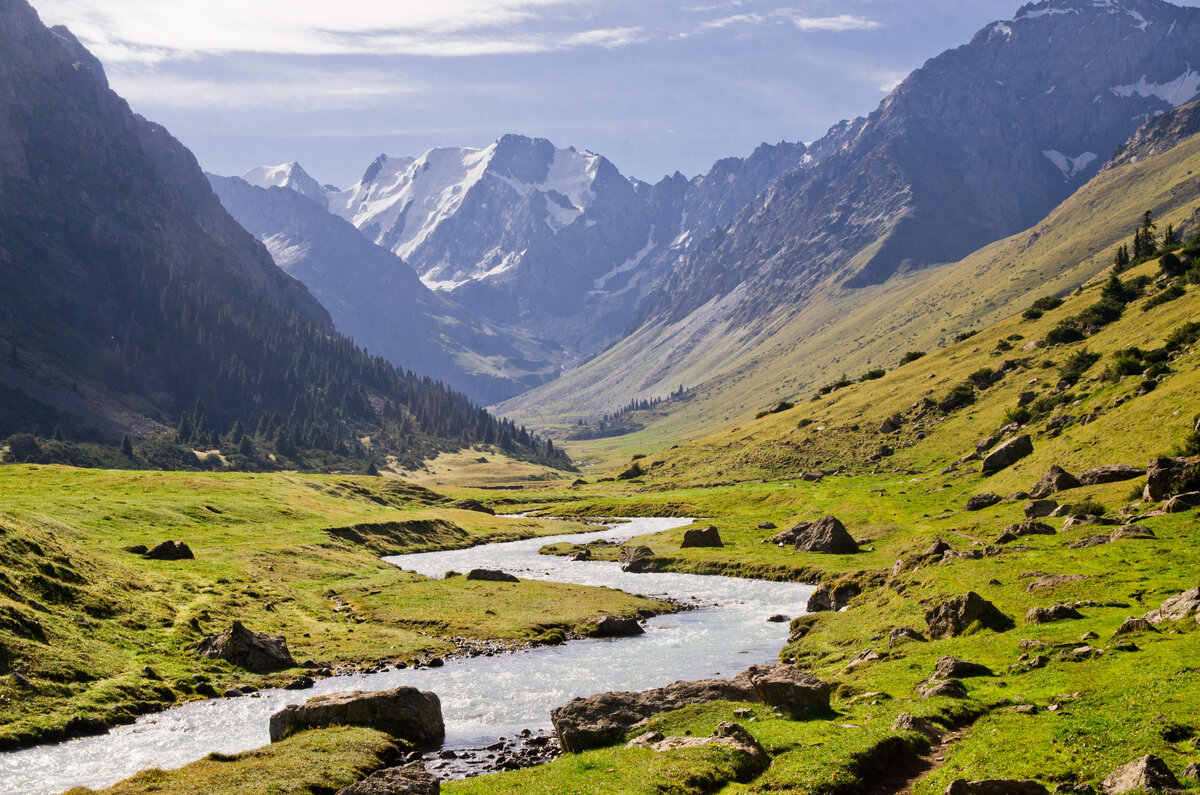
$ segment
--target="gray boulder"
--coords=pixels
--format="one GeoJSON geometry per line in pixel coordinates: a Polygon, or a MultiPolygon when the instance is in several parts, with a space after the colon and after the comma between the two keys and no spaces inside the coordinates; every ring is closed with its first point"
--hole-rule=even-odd
{"type": "Polygon", "coordinates": [[[991,603],[974,592],[968,592],[960,596],[949,599],[936,605],[926,612],[925,619],[929,627],[931,637],[938,639],[959,636],[975,627],[982,627],[1000,631],[1006,631],[1014,626],[1014,622],[991,603]]]}
{"type": "Polygon", "coordinates": [[[1156,632],[1153,625],[1144,618],[1129,617],[1113,632],[1113,637],[1142,632],[1156,632]]]}
{"type": "Polygon", "coordinates": [[[1160,607],[1145,614],[1143,618],[1151,624],[1156,625],[1168,621],[1179,621],[1196,615],[1198,623],[1200,623],[1200,588],[1193,588],[1166,599],[1160,607]]]}
{"type": "Polygon", "coordinates": [[[1177,491],[1180,483],[1185,477],[1188,466],[1187,460],[1182,458],[1173,458],[1161,457],[1150,460],[1146,473],[1147,481],[1143,491],[1143,500],[1157,502],[1165,499],[1177,491]]]}
{"type": "Polygon", "coordinates": [[[1193,491],[1177,494],[1169,498],[1164,502],[1163,509],[1166,513],[1177,513],[1186,511],[1200,506],[1200,491],[1193,491]]]}
{"type": "Polygon", "coordinates": [[[160,543],[143,553],[144,558],[153,560],[172,561],[194,559],[194,554],[185,543],[168,540],[160,543]]]}
{"type": "Polygon", "coordinates": [[[606,615],[597,620],[595,632],[591,633],[593,637],[609,638],[622,637],[629,637],[644,634],[644,630],[636,618],[628,618],[606,615]]]}
{"type": "Polygon", "coordinates": [[[748,672],[758,700],[767,705],[781,708],[794,717],[818,715],[829,711],[830,689],[828,684],[794,666],[781,664],[772,666],[753,666],[748,672]]]}
{"type": "Polygon", "coordinates": [[[1031,489],[1029,493],[1031,498],[1041,499],[1061,491],[1077,488],[1082,485],[1081,481],[1058,465],[1053,465],[1031,489]]]}
{"type": "Polygon", "coordinates": [[[793,547],[799,551],[833,554],[853,554],[859,551],[857,544],[839,520],[833,516],[827,514],[799,533],[793,547]]]}
{"type": "Polygon", "coordinates": [[[826,583],[820,584],[810,597],[806,605],[806,611],[810,613],[830,611],[839,611],[848,605],[851,599],[861,594],[861,589],[856,583],[849,581],[844,581],[832,584],[826,583]]]}
{"type": "Polygon", "coordinates": [[[1072,604],[1061,603],[1048,607],[1033,607],[1027,613],[1025,619],[1026,623],[1033,624],[1042,624],[1071,619],[1080,619],[1084,617],[1072,604]]]}
{"type": "Polygon", "coordinates": [[[520,580],[515,576],[499,570],[477,569],[473,569],[465,576],[465,580],[476,581],[500,582],[509,583],[516,583],[520,580]]]}
{"type": "Polygon", "coordinates": [[[1089,486],[1113,482],[1120,482],[1144,476],[1147,468],[1128,465],[1107,465],[1087,470],[1080,474],[1079,480],[1082,485],[1089,486]]]}
{"type": "Polygon", "coordinates": [[[1181,789],[1180,783],[1162,759],[1154,755],[1146,755],[1115,770],[1103,779],[1101,788],[1106,795],[1136,791],[1155,792],[1164,792],[1181,789]]]}
{"type": "Polygon", "coordinates": [[[723,543],[718,530],[714,525],[703,528],[690,528],[685,531],[681,544],[681,548],[699,548],[722,547],[723,543]]]}
{"type": "Polygon", "coordinates": [[[665,737],[656,732],[643,734],[627,743],[626,748],[646,748],[660,752],[688,748],[694,748],[719,745],[727,747],[747,756],[751,763],[748,767],[740,771],[742,775],[736,780],[745,783],[760,775],[770,764],[769,754],[747,730],[737,723],[722,722],[710,737],[665,737]]]}
{"type": "Polygon", "coordinates": [[[987,475],[1005,469],[1033,452],[1032,439],[1027,435],[1022,434],[1008,440],[991,451],[983,460],[981,467],[982,474],[987,475]]]}
{"type": "Polygon", "coordinates": [[[218,634],[207,636],[197,644],[196,649],[200,656],[216,659],[222,659],[253,672],[264,673],[294,667],[295,663],[287,647],[286,639],[282,636],[250,631],[238,621],[234,621],[229,628],[218,634]]]}
{"type": "Polygon", "coordinates": [[[954,679],[978,676],[995,676],[994,672],[985,665],[960,659],[947,655],[938,659],[935,668],[935,677],[945,679],[954,679]]]}
{"type": "Polygon", "coordinates": [[[933,742],[940,742],[943,734],[941,729],[931,721],[925,718],[915,716],[906,712],[899,715],[893,724],[892,730],[898,732],[905,731],[918,733],[923,735],[933,742]]]}
{"type": "Polygon", "coordinates": [[[622,571],[633,573],[642,573],[648,571],[653,562],[654,552],[648,547],[643,545],[625,549],[619,559],[619,565],[622,571]]]}
{"type": "Polygon", "coordinates": [[[1018,780],[992,779],[971,781],[963,779],[954,779],[944,790],[945,795],[1049,795],[1049,791],[1039,782],[1032,780],[1018,780]]]}
{"type": "Polygon", "coordinates": [[[956,679],[931,679],[921,684],[918,689],[921,696],[926,699],[937,697],[943,697],[959,699],[968,698],[968,693],[962,682],[956,679]]]}
{"type": "Polygon", "coordinates": [[[910,642],[927,642],[926,638],[916,630],[909,627],[897,627],[891,631],[889,637],[888,648],[890,649],[902,644],[910,642]]]}
{"type": "Polygon", "coordinates": [[[965,509],[968,511],[978,511],[990,507],[999,503],[1003,499],[1000,495],[992,493],[986,493],[971,496],[965,503],[965,509]]]}
{"type": "Polygon", "coordinates": [[[1051,515],[1059,506],[1056,501],[1048,499],[1032,500],[1024,506],[1024,512],[1026,517],[1032,519],[1043,518],[1051,515]]]}
{"type": "Polygon", "coordinates": [[[270,717],[269,728],[271,742],[277,742],[293,734],[310,729],[341,725],[373,728],[426,749],[439,747],[446,736],[440,701],[436,694],[411,687],[401,687],[392,690],[377,692],[343,692],[313,698],[300,705],[290,705],[270,717]]]}
{"type": "Polygon", "coordinates": [[[424,768],[423,763],[415,762],[405,766],[388,768],[374,773],[366,779],[339,790],[335,795],[440,795],[440,782],[424,768]]]}

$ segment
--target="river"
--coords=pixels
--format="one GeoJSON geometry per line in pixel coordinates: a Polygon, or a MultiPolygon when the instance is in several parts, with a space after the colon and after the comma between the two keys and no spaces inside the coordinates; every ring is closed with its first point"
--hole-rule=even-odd
{"type": "Polygon", "coordinates": [[[549,710],[574,697],[612,690],[640,690],[680,680],[732,675],[755,663],[774,662],[787,636],[787,623],[768,623],[771,614],[800,615],[813,587],[716,576],[661,573],[627,574],[615,564],[537,555],[538,547],[560,541],[619,540],[690,524],[688,519],[639,518],[586,534],[542,538],[456,550],[389,557],[384,560],[406,569],[437,578],[449,570],[465,572],[473,568],[501,569],[522,578],[614,587],[635,593],[693,602],[699,609],[647,619],[644,634],[633,638],[581,640],[521,652],[447,660],[444,667],[325,678],[306,691],[265,690],[252,697],[200,701],[154,714],[101,735],[0,754],[0,792],[4,795],[50,795],[76,786],[105,787],[149,767],[177,768],[213,752],[236,753],[269,744],[268,718],[274,712],[317,695],[349,690],[383,690],[405,685],[436,692],[441,700],[447,733],[445,748],[474,748],[521,730],[550,728],[549,710]]]}

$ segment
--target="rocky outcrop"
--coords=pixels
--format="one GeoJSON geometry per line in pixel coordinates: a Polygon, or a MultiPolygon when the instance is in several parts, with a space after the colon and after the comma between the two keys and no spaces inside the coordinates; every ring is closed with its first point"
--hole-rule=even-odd
{"type": "Polygon", "coordinates": [[[827,515],[801,529],[799,525],[793,529],[796,533],[794,547],[797,551],[813,552],[828,554],[854,554],[859,551],[858,545],[838,519],[831,515],[827,515]]]}
{"type": "Polygon", "coordinates": [[[1152,530],[1137,525],[1126,525],[1106,534],[1093,535],[1069,545],[1070,549],[1088,548],[1125,539],[1152,539],[1156,537],[1152,530]]]}
{"type": "Polygon", "coordinates": [[[1155,625],[1168,621],[1178,621],[1194,616],[1198,617],[1196,622],[1200,623],[1200,588],[1192,588],[1165,600],[1157,609],[1148,612],[1142,617],[1148,622],[1155,625]]]}
{"type": "Polygon", "coordinates": [[[919,632],[909,627],[897,627],[891,631],[889,635],[888,648],[890,649],[902,644],[910,642],[927,642],[925,637],[919,632]]]}
{"type": "Polygon", "coordinates": [[[1032,535],[1055,535],[1056,531],[1050,526],[1032,519],[1027,519],[1019,523],[1008,525],[1002,534],[997,539],[996,543],[1008,543],[1020,537],[1032,535]]]}
{"type": "Polygon", "coordinates": [[[994,672],[985,665],[960,659],[947,655],[938,659],[935,668],[935,676],[939,678],[951,679],[980,676],[995,676],[994,672]]]}
{"type": "Polygon", "coordinates": [[[1042,518],[1049,516],[1060,506],[1056,501],[1048,499],[1032,500],[1024,506],[1024,512],[1026,517],[1031,519],[1042,518]]]}
{"type": "Polygon", "coordinates": [[[850,581],[840,581],[832,584],[826,583],[820,584],[807,601],[806,611],[810,613],[830,611],[839,611],[848,605],[851,599],[861,594],[861,588],[857,583],[850,581]]]}
{"type": "Polygon", "coordinates": [[[631,740],[626,747],[631,748],[647,748],[659,752],[678,749],[719,745],[728,747],[746,756],[751,764],[743,770],[736,780],[743,782],[749,781],[761,774],[770,763],[769,755],[757,740],[740,724],[729,722],[721,722],[711,736],[702,738],[692,737],[665,737],[658,733],[648,733],[631,740]]]}
{"type": "Polygon", "coordinates": [[[1058,465],[1053,465],[1030,490],[1029,494],[1031,498],[1042,499],[1058,492],[1076,488],[1082,485],[1081,481],[1058,465]]]}
{"type": "Polygon", "coordinates": [[[968,693],[962,682],[956,679],[930,679],[920,684],[917,689],[923,699],[938,697],[943,697],[959,699],[968,698],[968,693]]]}
{"type": "Polygon", "coordinates": [[[1144,476],[1147,472],[1146,468],[1129,465],[1107,465],[1083,471],[1079,476],[1079,482],[1085,486],[1090,486],[1114,482],[1119,482],[1144,476]]]}
{"type": "Polygon", "coordinates": [[[898,732],[906,731],[921,734],[933,742],[940,742],[943,732],[938,726],[928,719],[914,716],[906,712],[900,714],[893,723],[892,730],[898,732]]]}
{"type": "Polygon", "coordinates": [[[648,571],[653,563],[654,553],[649,547],[643,545],[625,549],[619,559],[619,566],[622,571],[633,573],[642,573],[648,571]]]}
{"type": "Polygon", "coordinates": [[[445,730],[440,701],[436,694],[411,687],[403,687],[381,692],[344,692],[313,698],[301,705],[290,705],[271,716],[269,726],[271,741],[277,742],[297,732],[329,726],[360,726],[376,729],[422,748],[437,748],[444,740],[445,730]]]}
{"type": "Polygon", "coordinates": [[[1032,780],[1018,780],[996,779],[977,780],[955,779],[944,790],[945,795],[1049,795],[1049,791],[1039,782],[1032,780]]]}
{"type": "Polygon", "coordinates": [[[638,692],[610,692],[574,699],[551,711],[551,720],[564,751],[575,752],[616,743],[631,728],[653,715],[690,705],[720,701],[742,701],[768,703],[798,716],[816,714],[828,710],[829,688],[825,683],[790,665],[756,666],[732,678],[676,682],[665,687],[638,692]]]}
{"type": "Polygon", "coordinates": [[[440,795],[440,782],[426,770],[422,763],[415,762],[408,765],[380,770],[363,780],[337,791],[336,795],[440,795]]]}
{"type": "Polygon", "coordinates": [[[1142,632],[1155,632],[1154,626],[1144,618],[1129,617],[1113,632],[1113,637],[1142,632]]]}
{"type": "Polygon", "coordinates": [[[1154,792],[1167,792],[1181,789],[1181,785],[1162,759],[1154,755],[1146,755],[1115,770],[1103,779],[1102,790],[1107,795],[1137,791],[1154,792]]]}
{"type": "Polygon", "coordinates": [[[472,569],[465,577],[466,580],[511,583],[518,583],[520,580],[515,576],[505,572],[497,570],[479,569],[472,569]]]}
{"type": "Polygon", "coordinates": [[[490,515],[495,515],[495,511],[477,500],[473,499],[464,499],[453,503],[450,507],[461,510],[465,510],[484,513],[490,515]]]}
{"type": "Polygon", "coordinates": [[[250,631],[238,621],[234,621],[229,628],[218,634],[205,637],[195,648],[200,656],[225,660],[235,665],[257,673],[264,673],[292,667],[296,665],[287,647],[286,639],[282,636],[250,631]]]}
{"type": "Polygon", "coordinates": [[[1147,481],[1143,491],[1143,499],[1147,501],[1161,501],[1181,490],[1181,486],[1186,480],[1189,467],[1188,460],[1181,458],[1173,458],[1162,457],[1150,460],[1146,473],[1147,481]]]}
{"type": "Polygon", "coordinates": [[[1200,491],[1194,491],[1176,494],[1164,501],[1163,510],[1167,513],[1177,513],[1186,511],[1200,506],[1200,491]]]}
{"type": "Polygon", "coordinates": [[[965,503],[965,510],[970,511],[978,511],[990,507],[999,503],[1003,499],[1000,495],[992,493],[986,493],[971,496],[965,503]]]}
{"type": "Polygon", "coordinates": [[[978,627],[987,628],[996,631],[1006,631],[1014,626],[1014,622],[991,603],[973,591],[940,603],[926,612],[925,617],[932,638],[956,637],[978,627]]]}
{"type": "Polygon", "coordinates": [[[681,548],[693,548],[724,547],[718,529],[711,525],[704,528],[690,528],[685,531],[681,544],[681,548]]]}
{"type": "Polygon", "coordinates": [[[1025,622],[1031,624],[1042,624],[1055,622],[1060,620],[1075,619],[1081,619],[1085,617],[1071,604],[1062,603],[1047,607],[1033,607],[1026,613],[1025,622]]]}
{"type": "Polygon", "coordinates": [[[154,560],[173,561],[194,559],[194,554],[186,543],[168,540],[158,544],[143,553],[143,558],[154,560]]]}
{"type": "Polygon", "coordinates": [[[1033,449],[1031,438],[1027,435],[1021,434],[1003,443],[991,451],[983,460],[980,471],[985,475],[991,474],[1006,468],[1032,453],[1033,449]]]}
{"type": "Polygon", "coordinates": [[[644,634],[644,630],[636,618],[629,618],[610,615],[605,615],[596,621],[596,629],[589,634],[593,637],[605,638],[630,637],[644,634]]]}

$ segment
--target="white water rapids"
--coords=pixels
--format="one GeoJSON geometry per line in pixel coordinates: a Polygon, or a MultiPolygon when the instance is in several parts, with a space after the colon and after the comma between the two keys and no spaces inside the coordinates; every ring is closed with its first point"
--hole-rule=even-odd
{"type": "Polygon", "coordinates": [[[102,735],[0,754],[0,795],[50,795],[76,786],[105,787],[150,767],[177,768],[213,752],[236,753],[269,744],[268,719],[275,711],[318,695],[348,690],[383,690],[406,685],[436,692],[441,700],[449,748],[477,747],[525,729],[550,728],[549,711],[574,697],[612,690],[641,690],[683,680],[732,675],[755,663],[773,662],[787,637],[787,624],[766,621],[771,614],[800,615],[813,587],[725,577],[661,573],[627,574],[614,563],[579,561],[537,555],[538,547],[560,541],[621,540],[688,524],[692,520],[640,518],[592,533],[550,537],[459,550],[388,557],[389,563],[436,578],[448,570],[500,569],[524,578],[619,588],[629,592],[693,602],[702,609],[655,617],[645,622],[646,634],[634,638],[572,641],[564,645],[489,656],[449,659],[443,668],[398,670],[318,680],[314,688],[302,691],[266,690],[252,697],[196,702],[151,715],[102,735]]]}

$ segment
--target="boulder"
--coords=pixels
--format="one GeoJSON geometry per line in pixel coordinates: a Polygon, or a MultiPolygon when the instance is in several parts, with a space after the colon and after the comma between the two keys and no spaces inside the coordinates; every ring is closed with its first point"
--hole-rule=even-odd
{"type": "Polygon", "coordinates": [[[794,545],[802,533],[806,531],[812,526],[813,522],[800,522],[790,528],[781,531],[773,536],[768,542],[779,545],[794,545]]]}
{"type": "Polygon", "coordinates": [[[1027,519],[1022,522],[1010,525],[1005,528],[1005,532],[1011,533],[1016,537],[1021,537],[1031,535],[1056,535],[1054,528],[1044,523],[1038,522],[1033,519],[1027,519]]]}
{"type": "Polygon", "coordinates": [[[1025,619],[1026,623],[1033,624],[1041,624],[1050,623],[1061,620],[1074,619],[1082,619],[1084,616],[1078,612],[1072,604],[1061,603],[1048,607],[1033,607],[1027,613],[1025,619]]]}
{"type": "Polygon", "coordinates": [[[982,474],[986,475],[1005,469],[1033,452],[1032,441],[1028,435],[1023,434],[1012,438],[993,449],[983,460],[981,467],[982,474]]]}
{"type": "Polygon", "coordinates": [[[484,513],[491,515],[495,515],[495,511],[481,503],[480,501],[473,499],[464,499],[453,503],[450,507],[458,509],[484,513]]]}
{"type": "Polygon", "coordinates": [[[440,782],[426,770],[420,761],[405,766],[388,768],[374,773],[366,779],[339,790],[335,795],[440,795],[440,782]]]}
{"type": "Polygon", "coordinates": [[[1186,511],[1200,506],[1200,491],[1193,491],[1177,494],[1169,498],[1164,502],[1163,509],[1166,513],[1177,513],[1186,511]]]}
{"type": "Polygon", "coordinates": [[[1129,617],[1113,632],[1113,637],[1140,632],[1156,632],[1153,625],[1144,618],[1129,617]]]}
{"type": "Polygon", "coordinates": [[[859,551],[857,544],[839,520],[830,515],[826,515],[799,533],[793,547],[799,551],[833,554],[853,554],[859,551]]]}
{"type": "Polygon", "coordinates": [[[922,698],[945,697],[959,699],[968,697],[966,689],[962,682],[956,679],[931,679],[921,684],[918,689],[922,698]]]}
{"type": "Polygon", "coordinates": [[[644,630],[636,618],[628,618],[610,615],[606,615],[597,620],[595,631],[590,634],[594,637],[606,638],[629,637],[644,634],[644,630]]]}
{"type": "Polygon", "coordinates": [[[1162,759],[1153,755],[1146,755],[1115,770],[1102,780],[1102,790],[1107,795],[1136,791],[1161,792],[1181,789],[1181,785],[1162,759]]]}
{"type": "Polygon", "coordinates": [[[898,732],[904,731],[917,733],[923,735],[933,742],[940,742],[942,737],[942,731],[936,724],[925,718],[917,717],[906,712],[899,715],[893,724],[892,730],[898,732]]]}
{"type": "Polygon", "coordinates": [[[134,554],[140,555],[144,555],[150,550],[144,545],[138,544],[124,547],[124,551],[134,554]]]}
{"type": "Polygon", "coordinates": [[[730,722],[722,722],[710,737],[666,737],[656,732],[646,733],[628,742],[626,748],[646,748],[659,752],[687,748],[694,748],[718,745],[726,746],[745,755],[752,763],[738,772],[742,774],[736,780],[745,783],[759,776],[770,763],[769,755],[753,736],[739,724],[730,722]]]}
{"type": "Polygon", "coordinates": [[[1051,515],[1055,509],[1059,507],[1056,501],[1048,499],[1032,500],[1024,506],[1024,512],[1026,517],[1032,519],[1043,518],[1051,515]]]}
{"type": "Polygon", "coordinates": [[[1068,574],[1070,575],[1044,575],[1037,577],[1027,586],[1026,591],[1033,592],[1056,588],[1060,586],[1085,581],[1094,577],[1090,575],[1068,574]]]}
{"type": "Polygon", "coordinates": [[[909,627],[897,627],[890,632],[888,645],[889,649],[907,642],[927,642],[925,637],[916,630],[909,627]]]}
{"type": "Polygon", "coordinates": [[[1058,492],[1080,487],[1082,482],[1058,465],[1053,465],[1030,490],[1030,497],[1036,499],[1042,499],[1058,492]]]}
{"type": "Polygon", "coordinates": [[[217,634],[208,636],[197,644],[196,649],[200,656],[225,660],[233,664],[257,673],[263,673],[293,667],[295,663],[287,647],[286,639],[282,636],[250,631],[238,621],[234,621],[229,628],[217,634]]]}
{"type": "Polygon", "coordinates": [[[861,594],[861,589],[856,583],[849,581],[843,581],[832,584],[826,583],[820,584],[810,597],[806,605],[806,611],[812,613],[830,611],[839,611],[847,606],[851,599],[861,594]]]}
{"type": "Polygon", "coordinates": [[[1006,631],[1014,626],[1014,622],[991,603],[974,592],[969,592],[938,604],[926,612],[925,619],[929,627],[931,637],[938,639],[959,636],[975,627],[983,627],[999,631],[1006,631]]]}
{"type": "Polygon", "coordinates": [[[1195,781],[1200,781],[1200,764],[1192,762],[1186,767],[1183,774],[1183,778],[1195,781]]]}
{"type": "Polygon", "coordinates": [[[185,543],[167,540],[158,544],[144,553],[142,557],[152,560],[174,561],[194,559],[194,554],[185,543]]]}
{"type": "Polygon", "coordinates": [[[758,529],[765,530],[769,530],[776,529],[777,526],[773,522],[769,521],[765,521],[758,524],[758,529]]]}
{"type": "Polygon", "coordinates": [[[1003,499],[1000,495],[992,493],[985,493],[974,495],[967,500],[964,508],[968,511],[978,511],[990,507],[999,503],[1003,499]]]}
{"type": "Polygon", "coordinates": [[[954,779],[944,790],[945,795],[1049,795],[1049,791],[1039,782],[1032,780],[1020,780],[990,779],[969,781],[964,779],[954,779]]]}
{"type": "Polygon", "coordinates": [[[939,537],[919,556],[923,559],[930,558],[941,558],[945,552],[949,551],[953,548],[948,543],[939,537]]]}
{"type": "Polygon", "coordinates": [[[622,571],[633,573],[642,573],[648,571],[653,561],[654,552],[648,547],[643,545],[625,549],[619,559],[619,565],[622,571]]]}
{"type": "Polygon", "coordinates": [[[400,688],[378,692],[342,692],[313,698],[300,705],[290,705],[270,717],[269,726],[271,742],[277,742],[293,734],[310,729],[341,725],[373,728],[425,749],[436,748],[444,741],[445,733],[440,701],[436,694],[411,687],[400,688]]]}
{"type": "Polygon", "coordinates": [[[769,706],[778,707],[794,717],[818,715],[829,711],[830,687],[823,681],[791,665],[782,664],[771,666],[754,666],[749,669],[749,677],[759,701],[769,706]]]}
{"type": "Polygon", "coordinates": [[[1087,470],[1080,474],[1079,480],[1082,485],[1089,486],[1128,480],[1144,476],[1147,468],[1128,465],[1107,465],[1087,470]]]}
{"type": "Polygon", "coordinates": [[[517,577],[508,573],[499,570],[477,569],[473,569],[465,576],[465,580],[476,581],[501,582],[508,583],[516,583],[520,581],[517,577]]]}
{"type": "Polygon", "coordinates": [[[685,531],[681,544],[681,548],[693,548],[722,547],[723,543],[718,530],[714,525],[703,528],[690,528],[685,531]]]}
{"type": "Polygon", "coordinates": [[[1076,549],[1092,547],[1124,539],[1151,539],[1156,538],[1152,530],[1136,525],[1126,525],[1106,534],[1094,535],[1069,545],[1069,549],[1076,549]]]}
{"type": "Polygon", "coordinates": [[[642,476],[646,473],[642,468],[639,463],[635,462],[634,463],[617,475],[618,479],[623,480],[631,480],[642,476]]]}
{"type": "Polygon", "coordinates": [[[1150,461],[1146,473],[1147,481],[1143,491],[1143,500],[1157,502],[1165,499],[1177,491],[1180,483],[1186,475],[1188,464],[1187,459],[1159,457],[1150,461]]]}
{"type": "Polygon", "coordinates": [[[1196,615],[1200,623],[1200,588],[1193,588],[1173,596],[1164,601],[1159,608],[1146,613],[1143,618],[1151,624],[1156,625],[1168,621],[1179,621],[1196,615]]]}
{"type": "Polygon", "coordinates": [[[935,677],[943,679],[954,679],[978,676],[994,676],[995,674],[985,665],[960,659],[947,655],[938,659],[935,668],[935,677]]]}

